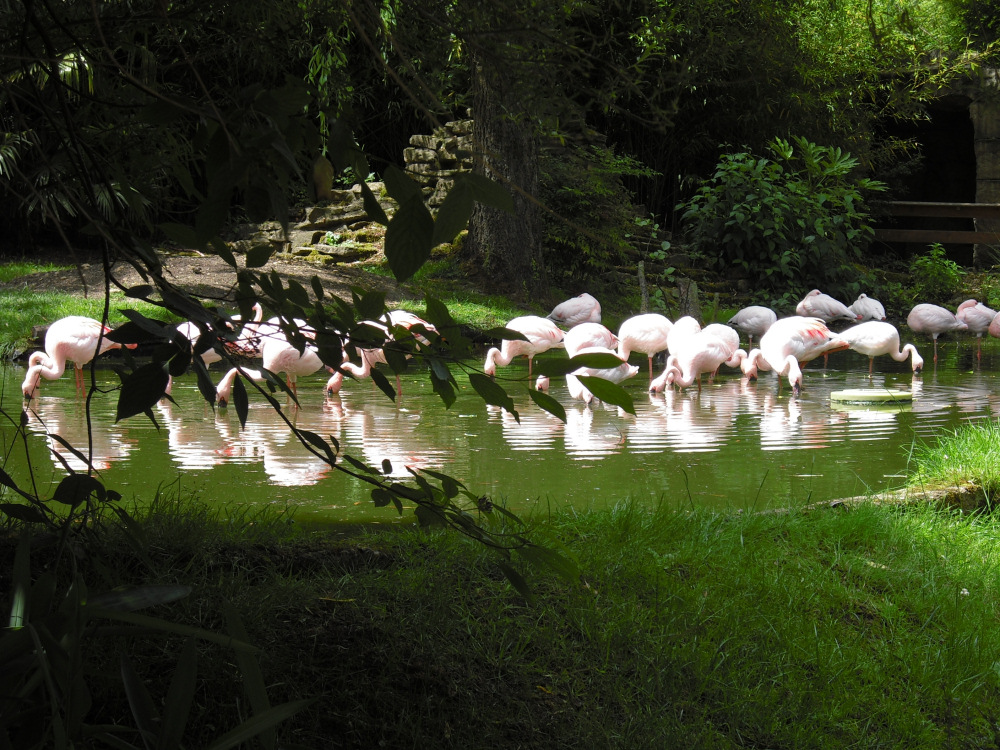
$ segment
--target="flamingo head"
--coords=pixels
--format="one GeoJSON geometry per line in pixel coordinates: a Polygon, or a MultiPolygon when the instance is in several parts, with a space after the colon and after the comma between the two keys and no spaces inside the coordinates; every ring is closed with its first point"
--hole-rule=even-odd
{"type": "Polygon", "coordinates": [[[536,381],[535,386],[536,390],[547,393],[549,389],[550,385],[550,380],[548,376],[543,375],[539,375],[536,381]]]}

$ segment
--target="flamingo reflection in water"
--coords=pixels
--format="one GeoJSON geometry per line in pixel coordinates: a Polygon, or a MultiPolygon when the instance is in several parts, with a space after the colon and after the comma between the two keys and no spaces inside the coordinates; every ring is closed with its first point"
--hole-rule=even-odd
{"type": "MultiPolygon", "coordinates": [[[[78,400],[42,396],[33,401],[33,407],[24,411],[27,416],[27,428],[31,432],[45,437],[52,455],[60,469],[67,465],[75,472],[87,473],[89,467],[52,435],[57,435],[84,456],[88,456],[88,433],[86,407],[84,403],[78,400]]],[[[128,428],[123,425],[114,430],[97,429],[92,430],[89,459],[92,469],[99,472],[109,469],[113,463],[128,457],[136,447],[136,441],[129,436],[128,428]]]]}

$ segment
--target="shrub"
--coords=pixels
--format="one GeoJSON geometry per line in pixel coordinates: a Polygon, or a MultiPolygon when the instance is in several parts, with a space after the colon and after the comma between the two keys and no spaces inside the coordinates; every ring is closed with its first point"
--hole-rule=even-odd
{"type": "Polygon", "coordinates": [[[913,281],[915,298],[921,301],[936,303],[946,302],[958,289],[964,272],[957,263],[947,258],[944,247],[939,243],[933,243],[926,254],[914,257],[910,264],[910,271],[913,281]]]}
{"type": "Polygon", "coordinates": [[[797,136],[793,144],[776,137],[769,146],[776,158],[772,160],[745,152],[724,155],[715,173],[689,201],[678,206],[695,250],[714,260],[719,269],[735,269],[773,291],[796,293],[816,286],[845,299],[856,295],[858,288],[853,265],[874,234],[864,203],[864,193],[885,190],[883,182],[851,177],[859,161],[838,148],[819,146],[797,136]]]}

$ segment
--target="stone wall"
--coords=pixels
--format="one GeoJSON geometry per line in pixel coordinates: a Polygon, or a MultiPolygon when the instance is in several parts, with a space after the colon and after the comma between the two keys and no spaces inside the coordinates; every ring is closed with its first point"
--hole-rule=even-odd
{"type": "Polygon", "coordinates": [[[474,162],[474,152],[472,142],[472,119],[449,122],[433,131],[431,135],[413,135],[410,139],[410,146],[404,150],[405,172],[422,186],[429,207],[432,211],[440,206],[453,183],[455,174],[472,171],[474,162]]]}

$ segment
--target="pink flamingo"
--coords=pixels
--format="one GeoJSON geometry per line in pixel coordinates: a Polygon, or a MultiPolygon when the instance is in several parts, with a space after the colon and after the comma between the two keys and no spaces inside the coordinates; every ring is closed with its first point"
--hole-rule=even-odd
{"type": "Polygon", "coordinates": [[[990,336],[1000,338],[1000,313],[998,313],[991,322],[988,328],[988,333],[990,336]]]}
{"type": "Polygon", "coordinates": [[[829,295],[822,293],[817,289],[812,289],[798,304],[796,308],[796,315],[804,317],[816,317],[828,323],[838,320],[856,322],[860,320],[860,315],[852,311],[845,305],[829,295]]]}
{"type": "MultiPolygon", "coordinates": [[[[319,370],[323,365],[315,346],[308,345],[300,352],[280,334],[276,333],[265,337],[262,344],[263,368],[275,374],[285,373],[288,386],[293,395],[297,397],[297,377],[307,376],[319,370]]],[[[233,382],[241,372],[239,368],[233,368],[225,374],[217,387],[217,400],[219,405],[223,407],[230,401],[233,382]]],[[[260,383],[265,380],[264,374],[256,370],[244,369],[241,373],[260,383]]]]}
{"type": "Polygon", "coordinates": [[[668,335],[668,352],[672,354],[682,347],[685,340],[697,334],[701,331],[701,326],[699,322],[691,316],[683,316],[675,321],[668,335]]]}
{"type": "MultiPolygon", "coordinates": [[[[731,357],[724,362],[728,367],[736,368],[741,366],[747,355],[747,352],[739,348],[740,341],[738,332],[729,326],[718,323],[712,323],[705,326],[702,330],[702,334],[714,336],[722,341],[731,357]]],[[[717,370],[713,375],[717,374],[717,370]]]]}
{"type": "MultiPolygon", "coordinates": [[[[663,373],[650,383],[649,392],[662,392],[669,385],[675,385],[686,388],[696,382],[700,391],[702,373],[715,373],[721,365],[734,355],[729,342],[711,332],[701,331],[684,339],[682,343],[672,350],[663,373]]],[[[726,328],[738,337],[736,331],[726,328]]]]}
{"type": "Polygon", "coordinates": [[[967,322],[960,320],[948,310],[940,306],[927,303],[921,303],[912,308],[907,318],[907,326],[915,333],[932,336],[934,344],[934,362],[937,363],[937,337],[942,333],[955,330],[968,330],[967,322]]]}
{"type": "MultiPolygon", "coordinates": [[[[572,398],[582,400],[589,405],[594,399],[593,395],[582,383],[577,376],[594,376],[615,383],[620,383],[637,374],[639,368],[623,361],[619,366],[610,368],[603,368],[581,367],[566,375],[566,384],[572,398]]],[[[609,348],[597,346],[593,347],[586,347],[578,352],[578,354],[605,353],[617,356],[616,352],[609,348]]]]}
{"type": "Polygon", "coordinates": [[[981,340],[983,333],[987,332],[997,312],[973,299],[969,299],[960,304],[957,309],[956,318],[966,323],[968,330],[976,334],[977,342],[976,360],[981,360],[981,340]]]}
{"type": "MultiPolygon", "coordinates": [[[[82,393],[85,389],[83,367],[96,356],[109,350],[121,348],[121,345],[106,338],[112,329],[92,318],[81,316],[68,316],[53,322],[46,332],[44,345],[46,350],[33,352],[29,357],[27,374],[22,385],[22,394],[29,399],[34,397],[41,377],[51,380],[58,379],[64,373],[67,361],[74,363],[76,389],[82,393]]],[[[128,344],[125,348],[134,349],[137,344],[128,344]]]]}
{"type": "Polygon", "coordinates": [[[758,375],[758,371],[771,371],[770,366],[759,348],[753,348],[747,355],[740,364],[741,370],[744,376],[747,380],[755,379],[758,375]]]}
{"type": "Polygon", "coordinates": [[[667,337],[674,324],[669,319],[659,313],[647,313],[630,317],[621,323],[618,333],[618,355],[626,362],[632,352],[640,352],[647,355],[649,379],[653,380],[652,368],[654,355],[667,349],[667,337]]]}
{"type": "Polygon", "coordinates": [[[589,347],[599,347],[612,349],[619,345],[619,339],[615,334],[602,324],[588,321],[578,324],[565,333],[563,344],[568,356],[572,357],[589,347]]]}
{"type": "Polygon", "coordinates": [[[528,359],[528,377],[530,382],[532,371],[532,363],[534,356],[551,348],[560,346],[566,334],[550,320],[534,315],[515,317],[504,326],[509,329],[521,333],[527,340],[502,340],[500,349],[493,347],[488,350],[484,367],[484,373],[494,378],[498,366],[507,366],[516,357],[525,355],[528,359]]]}
{"type": "MultiPolygon", "coordinates": [[[[402,310],[393,310],[384,315],[377,321],[363,321],[364,326],[383,331],[385,344],[397,340],[393,333],[393,329],[404,329],[417,342],[416,349],[422,345],[426,346],[431,343],[422,333],[437,334],[437,329],[429,322],[412,313],[402,310]]],[[[345,359],[338,369],[342,371],[338,379],[336,371],[327,383],[326,391],[330,394],[338,392],[343,381],[343,371],[358,380],[369,377],[373,368],[378,364],[388,364],[383,347],[356,348],[362,364],[357,365],[345,359]]],[[[396,373],[396,395],[402,397],[401,377],[396,373]]]]}
{"type": "Polygon", "coordinates": [[[557,305],[546,318],[570,328],[584,322],[601,323],[601,307],[598,301],[591,294],[584,293],[572,298],[557,305]]]}
{"type": "Polygon", "coordinates": [[[900,338],[898,330],[890,323],[879,321],[868,321],[849,328],[837,336],[848,342],[850,349],[869,356],[869,376],[872,377],[874,357],[887,354],[900,363],[910,357],[913,374],[920,374],[924,361],[913,344],[906,344],[900,351],[900,338]]]}
{"type": "Polygon", "coordinates": [[[776,313],[768,307],[754,305],[746,307],[740,310],[728,321],[728,325],[747,335],[751,347],[755,336],[759,339],[777,319],[776,313]]]}
{"type": "Polygon", "coordinates": [[[865,293],[861,293],[856,301],[849,306],[849,310],[859,316],[858,320],[863,322],[868,320],[881,321],[886,321],[886,315],[883,305],[878,301],[868,297],[865,293]]]}
{"type": "Polygon", "coordinates": [[[794,316],[777,320],[760,340],[761,355],[778,375],[780,388],[780,378],[786,375],[796,397],[801,392],[802,376],[800,364],[831,352],[840,351],[848,347],[847,342],[833,334],[821,318],[794,316]]]}

